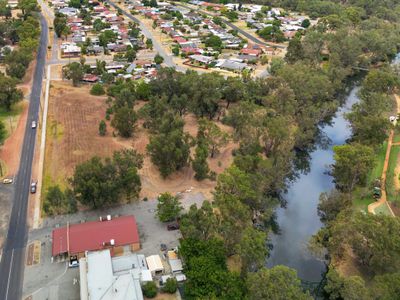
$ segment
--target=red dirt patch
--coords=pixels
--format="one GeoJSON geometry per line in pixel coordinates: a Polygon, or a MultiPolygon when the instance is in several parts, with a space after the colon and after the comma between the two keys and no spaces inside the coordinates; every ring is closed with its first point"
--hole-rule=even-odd
{"type": "Polygon", "coordinates": [[[24,103],[23,110],[19,119],[16,129],[12,133],[6,140],[4,144],[1,148],[0,157],[1,160],[4,161],[7,167],[7,172],[6,176],[12,176],[16,174],[18,170],[19,166],[21,150],[22,145],[23,141],[26,124],[28,111],[28,107],[29,107],[28,103],[24,103]]]}

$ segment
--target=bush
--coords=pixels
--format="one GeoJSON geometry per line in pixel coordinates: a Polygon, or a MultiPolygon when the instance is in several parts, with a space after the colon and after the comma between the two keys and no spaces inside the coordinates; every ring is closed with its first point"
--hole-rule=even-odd
{"type": "Polygon", "coordinates": [[[97,83],[93,85],[90,91],[90,94],[93,95],[99,96],[100,95],[104,95],[105,93],[103,86],[99,83],[97,83]]]}
{"type": "Polygon", "coordinates": [[[157,294],[157,288],[156,284],[153,281],[145,283],[142,287],[143,295],[148,298],[154,298],[157,294]]]}
{"type": "Polygon", "coordinates": [[[106,134],[107,129],[105,128],[107,127],[105,121],[103,120],[101,120],[99,124],[99,135],[101,136],[105,136],[106,134]]]}
{"type": "Polygon", "coordinates": [[[163,292],[172,294],[176,292],[177,288],[177,282],[175,278],[168,278],[165,285],[164,286],[162,290],[163,290],[163,292]]]}

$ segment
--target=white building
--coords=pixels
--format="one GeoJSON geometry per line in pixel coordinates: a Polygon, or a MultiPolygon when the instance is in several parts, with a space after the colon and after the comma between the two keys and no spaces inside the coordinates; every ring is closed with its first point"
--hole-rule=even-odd
{"type": "Polygon", "coordinates": [[[146,261],[148,266],[148,270],[150,270],[152,275],[154,276],[156,275],[160,275],[164,273],[164,267],[162,263],[161,259],[159,255],[154,255],[146,257],[146,261]]]}
{"type": "Polygon", "coordinates": [[[80,273],[80,300],[144,300],[141,287],[142,282],[152,281],[151,273],[148,269],[144,255],[139,255],[135,254],[126,256],[111,258],[110,249],[100,251],[88,252],[85,257],[80,259],[79,263],[80,273]]]}

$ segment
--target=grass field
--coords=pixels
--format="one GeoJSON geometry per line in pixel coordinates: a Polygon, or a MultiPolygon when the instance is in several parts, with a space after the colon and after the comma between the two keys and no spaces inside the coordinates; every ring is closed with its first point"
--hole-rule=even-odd
{"type": "Polygon", "coordinates": [[[389,160],[389,164],[387,172],[386,183],[386,189],[387,193],[388,201],[398,201],[400,200],[398,191],[396,191],[396,187],[394,182],[395,170],[400,151],[400,146],[392,146],[389,160]]]}
{"type": "Polygon", "coordinates": [[[375,213],[378,215],[381,214],[389,216],[393,216],[392,215],[388,207],[388,205],[389,204],[385,203],[379,206],[375,209],[375,213]]]}

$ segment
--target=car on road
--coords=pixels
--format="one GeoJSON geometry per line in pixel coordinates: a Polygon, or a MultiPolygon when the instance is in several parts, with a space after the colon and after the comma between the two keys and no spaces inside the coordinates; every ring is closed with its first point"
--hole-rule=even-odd
{"type": "Polygon", "coordinates": [[[3,180],[3,184],[12,184],[13,183],[13,179],[11,178],[6,178],[4,179],[3,180]]]}
{"type": "Polygon", "coordinates": [[[30,193],[32,194],[36,193],[37,187],[37,181],[32,181],[31,184],[30,189],[30,193]]]}
{"type": "Polygon", "coordinates": [[[34,129],[38,126],[37,125],[36,121],[32,121],[31,125],[32,129],[34,129]]]}
{"type": "Polygon", "coordinates": [[[169,231],[178,230],[180,227],[178,223],[176,222],[174,223],[168,224],[167,226],[167,230],[169,231]]]}

